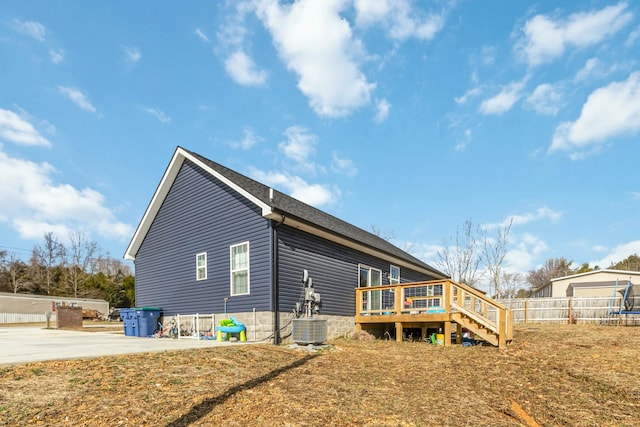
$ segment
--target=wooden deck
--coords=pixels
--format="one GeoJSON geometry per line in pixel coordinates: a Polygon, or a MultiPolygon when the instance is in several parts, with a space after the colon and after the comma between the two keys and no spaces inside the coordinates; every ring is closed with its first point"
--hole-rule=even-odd
{"type": "Polygon", "coordinates": [[[415,328],[421,330],[422,338],[426,338],[427,330],[436,329],[444,335],[444,346],[451,345],[452,326],[456,328],[456,340],[461,343],[463,327],[477,337],[503,349],[512,339],[513,330],[511,313],[507,308],[473,288],[448,280],[441,280],[372,287],[356,288],[356,310],[355,321],[357,330],[374,330],[379,331],[392,325],[395,330],[396,340],[401,342],[404,328],[415,328]]]}

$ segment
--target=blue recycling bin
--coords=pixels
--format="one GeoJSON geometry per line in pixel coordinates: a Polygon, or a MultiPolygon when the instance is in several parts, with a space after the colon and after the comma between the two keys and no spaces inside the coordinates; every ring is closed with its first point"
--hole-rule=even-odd
{"type": "Polygon", "coordinates": [[[135,316],[138,321],[138,337],[152,337],[157,328],[158,321],[162,310],[161,308],[149,307],[141,307],[139,308],[135,308],[135,316]]]}
{"type": "Polygon", "coordinates": [[[124,332],[125,336],[138,336],[138,320],[136,316],[134,308],[122,308],[120,311],[120,316],[123,320],[124,332]]]}

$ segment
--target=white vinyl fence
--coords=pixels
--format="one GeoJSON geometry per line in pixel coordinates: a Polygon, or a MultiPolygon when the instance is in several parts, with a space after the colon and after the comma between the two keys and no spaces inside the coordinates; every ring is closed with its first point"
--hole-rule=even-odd
{"type": "MultiPolygon", "coordinates": [[[[0,324],[23,323],[46,323],[47,319],[45,314],[33,314],[11,313],[0,313],[0,324]]],[[[50,320],[52,322],[56,322],[56,314],[52,312],[50,320]]]]}
{"type": "Polygon", "coordinates": [[[619,314],[621,298],[617,298],[613,301],[611,297],[567,297],[565,298],[539,298],[517,299],[504,299],[498,301],[511,310],[514,324],[537,323],[590,323],[603,324],[607,323],[627,325],[640,325],[640,315],[619,314]]]}

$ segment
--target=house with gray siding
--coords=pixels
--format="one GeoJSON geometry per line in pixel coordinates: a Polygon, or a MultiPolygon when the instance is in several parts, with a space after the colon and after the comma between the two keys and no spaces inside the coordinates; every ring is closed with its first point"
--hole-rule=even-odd
{"type": "Polygon", "coordinates": [[[248,336],[278,342],[289,334],[294,311],[303,293],[302,272],[306,269],[312,278],[315,291],[322,296],[319,318],[328,320],[328,339],[355,331],[353,316],[356,308],[355,291],[356,287],[445,279],[446,275],[381,238],[184,148],[177,147],[125,253],[125,258],[135,262],[136,306],[161,307],[165,318],[181,314],[210,313],[235,317],[248,326],[248,336]]]}

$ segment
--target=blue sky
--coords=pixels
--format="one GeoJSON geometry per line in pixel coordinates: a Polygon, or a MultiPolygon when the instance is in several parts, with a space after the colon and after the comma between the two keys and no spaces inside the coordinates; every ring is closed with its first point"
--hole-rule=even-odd
{"type": "Polygon", "coordinates": [[[85,232],[113,257],[121,257],[177,145],[190,149],[367,230],[374,224],[397,245],[435,265],[437,251],[467,218],[492,230],[513,220],[506,261],[509,271],[525,272],[556,256],[603,267],[640,251],[640,143],[640,9],[635,2],[587,1],[579,2],[334,0],[283,2],[271,0],[215,2],[74,2],[5,0],[0,13],[0,247],[24,256],[50,230],[64,242],[71,230],[85,232]]]}

